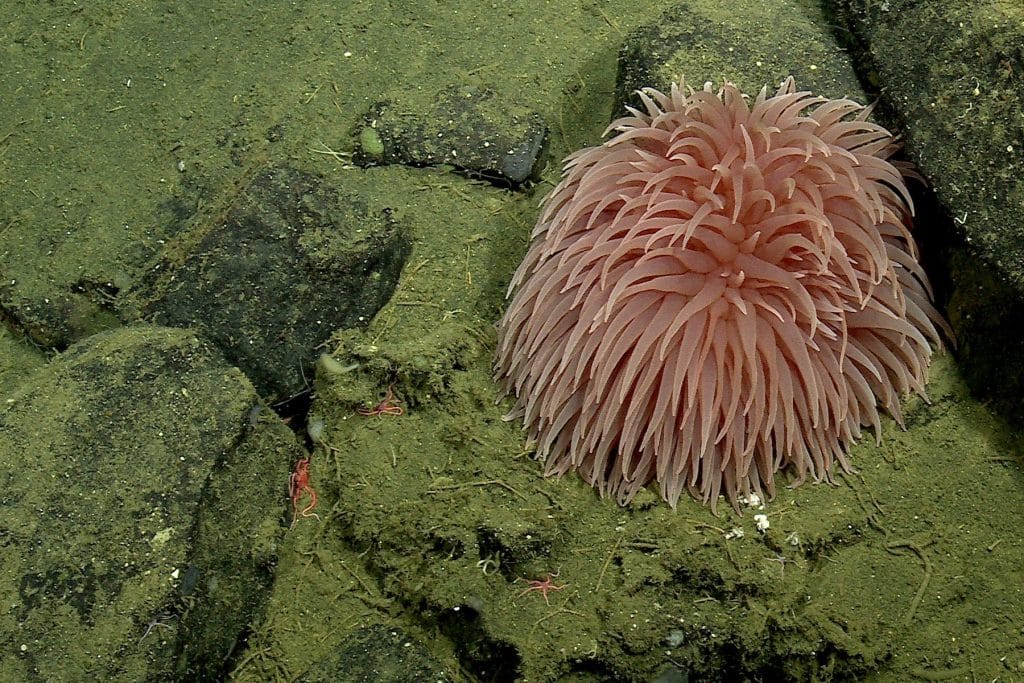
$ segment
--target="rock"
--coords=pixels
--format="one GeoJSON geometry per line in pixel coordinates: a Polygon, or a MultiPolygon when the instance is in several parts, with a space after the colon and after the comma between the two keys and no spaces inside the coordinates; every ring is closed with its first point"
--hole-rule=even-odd
{"type": "Polygon", "coordinates": [[[374,624],[358,630],[349,638],[344,646],[332,655],[318,662],[300,679],[300,683],[333,683],[339,681],[350,683],[405,683],[411,681],[427,683],[449,683],[455,680],[430,654],[425,645],[398,628],[390,628],[382,624],[374,624]]]}
{"type": "Polygon", "coordinates": [[[471,176],[486,179],[497,184],[516,185],[523,183],[537,171],[547,131],[547,127],[540,115],[489,90],[468,86],[447,88],[436,95],[430,108],[420,109],[406,104],[401,95],[378,102],[371,107],[358,134],[358,151],[354,161],[363,166],[402,164],[416,166],[449,165],[471,176]]]}
{"type": "MultiPolygon", "coordinates": [[[[5,280],[0,285],[0,307],[34,343],[42,347],[54,349],[63,349],[76,340],[121,324],[109,303],[96,298],[91,284],[76,283],[69,292],[56,287],[49,289],[46,296],[34,298],[23,292],[18,280],[5,280]]],[[[116,291],[116,287],[110,284],[110,289],[116,291]]]]}
{"type": "Polygon", "coordinates": [[[5,472],[0,510],[0,594],[5,595],[0,628],[11,640],[0,656],[0,672],[5,680],[83,681],[216,680],[249,624],[260,614],[270,588],[282,524],[290,460],[298,453],[294,436],[277,420],[249,428],[245,416],[258,399],[250,383],[215,350],[189,332],[146,326],[131,326],[98,334],[80,342],[18,386],[0,414],[0,462],[21,464],[5,472]]]}
{"type": "Polygon", "coordinates": [[[628,35],[619,52],[614,118],[623,115],[625,105],[640,106],[634,91],[649,86],[665,91],[682,75],[690,85],[699,89],[708,79],[718,86],[724,78],[738,85],[741,91],[754,96],[765,84],[772,93],[785,78],[793,76],[798,87],[829,97],[848,97],[866,102],[851,62],[833,38],[823,29],[824,19],[810,11],[798,10],[788,3],[734,3],[723,18],[703,10],[700,3],[683,2],[674,5],[664,12],[659,20],[636,29],[628,35]],[[795,44],[800,46],[801,59],[793,60],[795,44]],[[781,32],[787,35],[787,41],[777,40],[781,32]]]}
{"type": "Polygon", "coordinates": [[[933,216],[930,228],[955,232],[955,241],[939,255],[951,280],[948,314],[957,337],[961,365],[974,390],[997,399],[1008,414],[1024,420],[1024,303],[1024,117],[1024,28],[1010,6],[930,3],[895,0],[879,3],[862,0],[831,0],[828,4],[845,24],[852,39],[852,49],[871,70],[865,74],[881,88],[884,103],[892,108],[906,135],[905,152],[928,180],[945,214],[933,216]]]}
{"type": "Polygon", "coordinates": [[[411,248],[410,238],[388,209],[372,209],[362,195],[337,190],[319,176],[286,167],[271,167],[260,172],[233,198],[223,220],[198,226],[197,232],[168,245],[163,263],[131,293],[144,317],[156,323],[197,329],[221,348],[227,358],[242,369],[268,403],[282,401],[306,390],[318,352],[316,348],[337,329],[364,326],[389,299],[411,248]]]}
{"type": "Polygon", "coordinates": [[[31,345],[26,338],[20,338],[4,326],[0,331],[0,393],[5,395],[10,392],[27,376],[45,366],[45,359],[42,353],[31,345]]]}

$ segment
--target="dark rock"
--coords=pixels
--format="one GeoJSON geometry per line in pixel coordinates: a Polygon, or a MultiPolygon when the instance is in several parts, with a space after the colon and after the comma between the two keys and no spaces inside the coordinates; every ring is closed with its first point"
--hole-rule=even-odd
{"type": "Polygon", "coordinates": [[[298,453],[295,438],[279,421],[248,430],[244,417],[257,397],[250,383],[215,350],[186,331],[132,325],[88,338],[24,381],[0,413],[0,461],[23,466],[6,471],[0,496],[1,593],[11,598],[0,615],[0,631],[8,635],[8,645],[0,656],[0,669],[13,680],[213,680],[218,678],[248,626],[260,616],[269,592],[280,537],[290,459],[298,453]]]}
{"type": "Polygon", "coordinates": [[[449,165],[469,175],[508,185],[518,185],[539,171],[538,165],[548,129],[540,115],[502,97],[490,90],[464,86],[450,88],[439,93],[431,107],[424,111],[410,110],[400,96],[374,104],[366,116],[358,137],[358,151],[354,160],[362,166],[401,164],[416,166],[449,165]]]}
{"type": "Polygon", "coordinates": [[[407,683],[413,681],[427,683],[447,683],[455,680],[430,654],[424,645],[401,630],[380,624],[375,624],[356,631],[342,647],[329,657],[318,662],[299,680],[303,683],[334,683],[342,681],[349,683],[407,683]]]}
{"type": "Polygon", "coordinates": [[[305,391],[318,346],[336,329],[365,326],[391,296],[411,247],[410,239],[388,210],[371,210],[363,197],[334,189],[320,177],[289,168],[270,168],[258,174],[232,201],[222,221],[200,225],[195,232],[168,246],[162,266],[133,292],[144,317],[161,324],[196,328],[221,348],[228,359],[242,369],[264,397],[273,403],[305,391]],[[173,253],[184,252],[180,265],[175,265],[173,253]]]}
{"type": "Polygon", "coordinates": [[[928,180],[945,213],[946,229],[955,232],[956,239],[943,256],[952,284],[948,306],[949,317],[958,338],[961,366],[976,392],[997,397],[1012,416],[1024,419],[1024,304],[1024,117],[1024,33],[1016,14],[998,11],[998,6],[892,0],[882,3],[863,0],[832,0],[828,3],[852,36],[851,47],[865,65],[865,78],[877,84],[904,131],[908,155],[928,180]]]}

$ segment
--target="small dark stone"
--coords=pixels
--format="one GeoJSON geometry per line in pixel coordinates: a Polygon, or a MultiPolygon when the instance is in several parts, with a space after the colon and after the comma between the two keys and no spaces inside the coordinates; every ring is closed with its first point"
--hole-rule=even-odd
{"type": "Polygon", "coordinates": [[[358,134],[355,162],[363,166],[398,164],[417,166],[448,165],[468,175],[489,180],[498,184],[517,185],[536,175],[548,128],[540,115],[487,89],[464,86],[448,88],[437,94],[434,106],[425,111],[416,111],[398,98],[380,101],[371,107],[358,134]]]}

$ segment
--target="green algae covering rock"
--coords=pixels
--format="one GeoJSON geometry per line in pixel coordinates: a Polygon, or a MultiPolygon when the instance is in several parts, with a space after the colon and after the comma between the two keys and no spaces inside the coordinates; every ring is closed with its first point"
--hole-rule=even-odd
{"type": "Polygon", "coordinates": [[[251,384],[213,349],[186,331],[133,325],[97,335],[76,344],[46,367],[25,380],[9,397],[0,416],[0,460],[4,477],[0,532],[4,551],[0,557],[0,628],[7,642],[0,659],[0,680],[104,681],[199,680],[218,677],[248,624],[261,614],[283,528],[284,492],[296,442],[284,425],[265,423],[250,426],[245,417],[257,398],[251,384]]]}

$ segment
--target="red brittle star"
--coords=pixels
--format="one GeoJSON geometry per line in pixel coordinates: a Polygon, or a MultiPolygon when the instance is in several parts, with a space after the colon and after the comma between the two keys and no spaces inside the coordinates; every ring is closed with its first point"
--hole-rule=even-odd
{"type": "Polygon", "coordinates": [[[317,493],[312,487],[309,480],[309,458],[302,458],[297,462],[294,470],[289,479],[289,490],[293,511],[292,520],[290,528],[293,528],[299,516],[320,518],[317,514],[312,512],[317,504],[317,493]],[[299,503],[304,494],[308,494],[310,502],[304,509],[299,510],[299,503]]]}
{"type": "Polygon", "coordinates": [[[364,416],[381,416],[386,415],[399,416],[405,412],[402,407],[396,404],[401,402],[394,397],[392,387],[388,386],[385,396],[378,405],[372,408],[357,408],[357,413],[364,416]]]}
{"type": "Polygon", "coordinates": [[[521,596],[533,591],[539,591],[542,595],[545,601],[546,605],[550,606],[548,595],[549,591],[560,591],[570,584],[555,585],[551,579],[558,577],[558,571],[554,573],[549,573],[544,580],[526,580],[530,585],[518,595],[521,596]]]}

